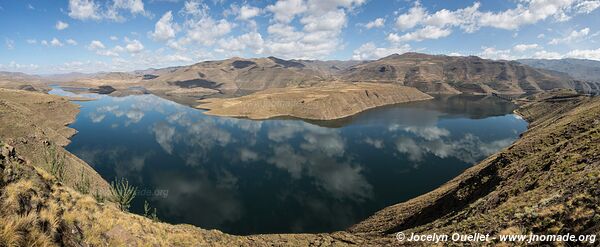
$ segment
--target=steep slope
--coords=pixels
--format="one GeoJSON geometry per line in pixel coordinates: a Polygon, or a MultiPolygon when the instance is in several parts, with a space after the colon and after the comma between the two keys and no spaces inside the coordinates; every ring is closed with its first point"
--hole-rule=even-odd
{"type": "MultiPolygon", "coordinates": [[[[364,237],[386,236],[392,239],[394,233],[401,231],[407,236],[413,233],[417,234],[488,233],[493,236],[500,234],[600,234],[600,175],[600,98],[581,97],[565,94],[564,95],[544,97],[525,102],[518,112],[531,122],[530,128],[516,143],[476,165],[434,191],[402,203],[384,209],[362,222],[350,228],[349,231],[364,237]]],[[[572,246],[581,246],[581,243],[570,244],[572,246]]],[[[428,245],[424,242],[411,244],[428,245]]]]}
{"type": "Polygon", "coordinates": [[[562,88],[575,89],[580,82],[576,82],[568,75],[529,67],[512,61],[482,59],[474,56],[462,57],[413,53],[407,53],[400,55],[396,54],[374,61],[350,67],[340,74],[343,81],[364,81],[398,83],[408,86],[412,86],[428,93],[478,93],[487,94],[491,93],[510,94],[518,94],[544,91],[556,88],[562,88]]]}
{"type": "Polygon", "coordinates": [[[79,111],[78,107],[65,98],[41,93],[18,90],[0,89],[0,139],[6,144],[13,146],[19,150],[23,158],[45,169],[51,170],[50,163],[55,159],[63,163],[63,183],[74,186],[82,176],[89,178],[91,184],[102,193],[108,191],[108,184],[86,163],[74,155],[62,148],[70,142],[69,138],[77,132],[73,129],[65,126],[72,123],[79,111]]]}
{"type": "MultiPolygon", "coordinates": [[[[600,234],[600,98],[581,97],[568,94],[552,95],[525,100],[518,112],[530,121],[530,128],[516,143],[467,170],[461,175],[430,193],[384,209],[346,231],[320,234],[274,234],[234,236],[215,230],[205,230],[188,225],[173,225],[157,222],[144,217],[120,211],[113,203],[82,194],[57,180],[34,161],[20,156],[27,153],[25,145],[15,148],[7,143],[39,132],[33,127],[12,133],[17,139],[0,136],[0,245],[17,246],[133,246],[147,245],[164,246],[349,246],[393,246],[399,244],[394,232],[450,234],[454,232],[465,233],[516,234],[521,233],[600,234]]],[[[12,90],[13,95],[24,93],[39,100],[31,105],[63,104],[59,97],[12,90]]],[[[65,127],[61,124],[49,124],[46,130],[58,132],[65,127]]],[[[14,105],[19,98],[0,97],[5,105],[14,105]]],[[[428,242],[411,243],[403,242],[402,245],[416,245],[431,246],[428,242]]],[[[43,142],[27,142],[33,145],[44,146],[43,142]]],[[[576,242],[569,246],[580,246],[584,243],[576,242]]],[[[51,107],[49,113],[62,108],[51,107]]]]}

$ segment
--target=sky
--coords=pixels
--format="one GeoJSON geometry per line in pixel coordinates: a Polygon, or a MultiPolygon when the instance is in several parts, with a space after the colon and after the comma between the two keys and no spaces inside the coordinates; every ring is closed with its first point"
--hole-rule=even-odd
{"type": "Polygon", "coordinates": [[[123,71],[193,64],[201,61],[224,59],[236,56],[248,58],[274,56],[286,59],[357,60],[376,59],[395,53],[414,52],[453,55],[473,55],[493,59],[541,58],[555,59],[568,57],[600,60],[600,0],[488,0],[476,1],[382,0],[283,0],[277,1],[175,0],[0,0],[0,70],[38,74],[55,74],[73,72],[123,71]]]}

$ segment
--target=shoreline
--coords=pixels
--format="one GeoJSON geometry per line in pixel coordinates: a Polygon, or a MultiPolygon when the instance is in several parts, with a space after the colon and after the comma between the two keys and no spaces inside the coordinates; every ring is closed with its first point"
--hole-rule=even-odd
{"type": "Polygon", "coordinates": [[[349,117],[370,109],[387,105],[434,99],[430,95],[423,93],[415,88],[390,84],[355,83],[353,84],[340,84],[328,86],[301,88],[296,87],[269,89],[234,98],[213,98],[198,100],[199,104],[194,108],[207,110],[203,114],[217,116],[246,118],[256,120],[262,120],[280,117],[289,117],[310,120],[334,120],[349,117]]]}
{"type": "MultiPolygon", "coordinates": [[[[80,230],[63,234],[74,239],[86,239],[95,243],[110,243],[114,244],[154,242],[158,240],[149,234],[139,234],[140,229],[149,229],[156,234],[170,236],[159,241],[165,243],[202,243],[216,245],[307,245],[317,243],[325,243],[341,245],[391,245],[398,244],[394,233],[401,231],[418,234],[470,231],[502,232],[516,224],[527,230],[535,221],[521,223],[517,217],[519,212],[525,210],[523,205],[535,205],[549,196],[559,196],[562,200],[552,200],[533,210],[548,210],[578,198],[574,195],[583,195],[590,199],[593,206],[599,199],[592,194],[594,180],[590,180],[585,169],[598,169],[590,166],[565,173],[563,168],[552,168],[558,166],[573,169],[583,164],[571,163],[585,157],[589,162],[594,162],[593,154],[598,150],[593,144],[598,137],[597,117],[600,113],[600,99],[577,97],[568,101],[556,102],[538,98],[521,105],[513,111],[528,122],[528,129],[513,144],[491,155],[446,183],[431,191],[406,201],[385,207],[365,219],[345,230],[331,233],[267,234],[240,236],[224,233],[218,230],[206,230],[192,225],[158,223],[138,215],[121,212],[110,203],[96,203],[91,196],[82,195],[69,188],[75,186],[70,183],[51,185],[54,190],[78,198],[74,208],[70,208],[64,213],[86,224],[76,226],[66,221],[67,227],[80,230]],[[562,194],[547,190],[548,186],[570,186],[576,183],[586,183],[586,186],[578,186],[576,191],[566,191],[562,194]],[[580,156],[576,159],[564,159],[576,151],[580,156]],[[94,205],[91,213],[89,206],[83,207],[79,203],[94,205]],[[106,238],[96,239],[98,233],[105,234],[106,238]],[[543,168],[544,164],[550,164],[550,169],[543,168]],[[557,142],[552,138],[562,138],[557,142]],[[561,182],[551,182],[558,178],[561,182]],[[587,136],[588,132],[597,134],[587,136]],[[557,160],[565,162],[552,163],[557,160]]],[[[34,179],[35,183],[42,183],[39,190],[47,190],[49,185],[39,179],[34,179]]],[[[28,152],[20,143],[16,148],[19,153],[28,152]]],[[[76,105],[64,98],[62,102],[70,107],[76,105]]],[[[41,141],[29,141],[29,145],[42,145],[41,141]]],[[[540,214],[539,220],[547,220],[547,216],[540,214]]],[[[568,215],[568,211],[559,211],[560,215],[568,215]]],[[[54,99],[63,98],[59,96],[46,96],[54,99]]],[[[88,163],[84,169],[93,169],[88,163]]],[[[588,204],[570,204],[577,207],[588,204]]],[[[33,161],[25,166],[35,166],[33,161]]],[[[543,228],[551,233],[553,228],[543,228]]],[[[424,246],[429,243],[413,243],[424,246]]],[[[572,234],[582,233],[573,230],[572,234]]]]}

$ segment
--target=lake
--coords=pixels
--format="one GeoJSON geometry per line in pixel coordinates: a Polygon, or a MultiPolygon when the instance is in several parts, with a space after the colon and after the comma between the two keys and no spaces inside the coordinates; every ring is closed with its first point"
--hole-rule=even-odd
{"type": "MultiPolygon", "coordinates": [[[[512,113],[514,106],[510,103],[491,96],[465,96],[439,97],[434,100],[381,107],[342,120],[309,122],[296,119],[277,119],[260,121],[203,115],[202,111],[149,94],[120,97],[90,94],[96,101],[74,102],[81,106],[81,112],[70,126],[78,131],[66,149],[87,162],[109,182],[119,178],[126,178],[139,189],[131,211],[142,214],[144,201],[157,208],[159,220],[170,223],[185,223],[235,234],[306,232],[327,232],[345,229],[383,208],[423,194],[443,184],[474,164],[515,141],[528,125],[525,121],[512,113]]],[[[61,95],[72,94],[55,87],[50,93],[61,95]]]]}

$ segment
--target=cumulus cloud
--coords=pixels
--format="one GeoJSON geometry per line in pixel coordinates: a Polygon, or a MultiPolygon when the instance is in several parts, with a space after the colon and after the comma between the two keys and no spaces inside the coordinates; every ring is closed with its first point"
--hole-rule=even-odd
{"type": "Polygon", "coordinates": [[[306,1],[287,0],[277,2],[276,4],[267,6],[267,11],[273,13],[273,23],[267,29],[269,36],[265,42],[265,50],[271,54],[277,55],[286,58],[291,58],[314,59],[321,58],[339,49],[342,45],[342,41],[340,35],[347,22],[347,12],[356,7],[361,5],[365,2],[361,0],[331,1],[306,1]],[[289,23],[297,17],[302,28],[299,28],[289,23]]]}
{"type": "Polygon", "coordinates": [[[495,59],[512,60],[516,58],[511,55],[511,50],[509,49],[497,49],[494,47],[482,47],[483,50],[478,55],[483,58],[491,59],[495,59]]]}
{"type": "Polygon", "coordinates": [[[74,46],[78,44],[75,40],[71,39],[67,39],[66,42],[67,44],[72,45],[74,46]]]}
{"type": "Polygon", "coordinates": [[[394,33],[389,34],[387,38],[389,41],[399,43],[397,42],[420,41],[427,39],[438,39],[447,36],[451,34],[451,30],[449,29],[439,27],[435,26],[427,26],[423,28],[416,31],[404,34],[400,36],[394,33]]]}
{"type": "Polygon", "coordinates": [[[172,12],[168,11],[159,19],[155,25],[155,30],[151,33],[151,37],[155,39],[156,40],[163,41],[171,39],[175,37],[178,28],[176,24],[173,23],[173,19],[172,12]]]}
{"type": "Polygon", "coordinates": [[[127,37],[126,40],[127,45],[125,47],[126,50],[131,53],[137,53],[141,52],[144,48],[143,44],[138,40],[137,39],[131,40],[130,41],[127,37]]]}
{"type": "Polygon", "coordinates": [[[264,41],[260,33],[256,32],[249,32],[251,33],[246,33],[236,37],[232,37],[225,39],[221,39],[219,42],[219,46],[224,52],[228,52],[243,51],[247,49],[252,49],[252,52],[256,54],[261,54],[263,51],[264,41]]]}
{"type": "Polygon", "coordinates": [[[573,50],[567,53],[567,57],[580,58],[589,59],[600,60],[600,48],[596,49],[579,49],[573,50]]]}
{"type": "Polygon", "coordinates": [[[55,26],[56,29],[59,30],[63,30],[69,27],[69,24],[65,22],[59,21],[58,21],[55,26]]]}
{"type": "Polygon", "coordinates": [[[536,51],[532,56],[533,58],[544,59],[559,59],[563,57],[560,53],[554,52],[550,52],[543,50],[539,51],[536,51]]]}
{"type": "Polygon", "coordinates": [[[381,18],[376,18],[375,20],[371,21],[364,25],[365,27],[365,28],[369,29],[376,28],[380,28],[384,26],[385,24],[385,19],[381,18]]]}
{"type": "Polygon", "coordinates": [[[104,2],[98,2],[94,0],[69,0],[69,10],[68,14],[71,18],[81,20],[99,20],[106,19],[116,21],[123,21],[126,19],[118,12],[121,10],[125,10],[134,15],[140,14],[151,17],[150,13],[145,10],[143,0],[113,0],[111,5],[108,1],[102,5],[100,4],[104,2]]]}
{"type": "Polygon", "coordinates": [[[590,33],[590,29],[586,27],[578,31],[579,30],[574,30],[567,35],[567,36],[560,38],[555,38],[553,39],[548,43],[554,45],[564,43],[568,43],[579,40],[585,37],[590,33]]]}
{"type": "Polygon", "coordinates": [[[353,51],[352,60],[363,60],[378,59],[389,55],[395,53],[401,54],[407,52],[411,50],[410,46],[406,44],[402,45],[397,45],[389,47],[377,47],[373,42],[369,42],[362,45],[357,49],[353,51]]]}
{"type": "Polygon", "coordinates": [[[50,41],[50,45],[53,46],[58,47],[62,47],[64,45],[61,41],[56,38],[54,38],[50,41]]]}
{"type": "Polygon", "coordinates": [[[408,12],[405,13],[400,15],[396,18],[396,22],[395,24],[398,29],[403,31],[406,30],[410,29],[414,27],[418,24],[423,21],[427,14],[425,9],[421,6],[420,2],[417,1],[412,8],[410,8],[408,12]]]}
{"type": "Polygon", "coordinates": [[[244,5],[239,9],[239,13],[237,17],[238,19],[243,20],[248,20],[257,16],[260,15],[262,9],[248,5],[244,5]]]}
{"type": "Polygon", "coordinates": [[[593,1],[585,1],[579,2],[576,6],[576,8],[579,13],[583,13],[588,14],[600,7],[600,1],[596,0],[591,0],[593,1]]]}
{"type": "Polygon", "coordinates": [[[515,8],[508,9],[500,11],[479,11],[481,3],[476,2],[471,6],[462,9],[452,10],[442,9],[433,13],[428,12],[418,1],[407,11],[398,15],[396,19],[395,27],[401,31],[409,31],[414,28],[420,28],[420,30],[402,35],[398,34],[393,34],[387,38],[395,38],[404,37],[401,41],[416,41],[431,38],[435,39],[449,35],[452,27],[458,27],[468,33],[473,32],[483,27],[489,27],[510,30],[515,30],[524,25],[533,24],[547,19],[552,18],[556,21],[565,21],[569,19],[574,15],[584,13],[588,13],[600,7],[600,1],[564,0],[559,0],[555,1],[520,1],[515,8]],[[426,31],[437,31],[437,34],[427,34],[426,31]]]}
{"type": "Polygon", "coordinates": [[[69,11],[68,15],[72,18],[82,20],[94,19],[97,20],[101,18],[99,12],[100,8],[98,4],[97,4],[92,0],[69,0],[69,11]]]}
{"type": "Polygon", "coordinates": [[[92,40],[88,46],[88,49],[92,50],[105,49],[105,45],[100,41],[96,40],[92,40]]]}
{"type": "Polygon", "coordinates": [[[186,29],[186,36],[182,43],[187,43],[191,41],[204,45],[212,45],[221,37],[231,32],[235,25],[227,20],[225,19],[221,19],[217,20],[211,17],[209,11],[209,7],[205,4],[199,1],[189,0],[184,5],[183,13],[188,17],[184,24],[184,28],[186,29]]]}
{"type": "Polygon", "coordinates": [[[267,10],[273,13],[275,20],[280,22],[287,23],[291,21],[295,16],[304,12],[307,10],[307,7],[302,0],[284,0],[280,1],[277,1],[274,5],[270,5],[266,7],[267,10]]]}
{"type": "Polygon", "coordinates": [[[513,47],[513,50],[519,52],[523,52],[529,50],[541,48],[540,47],[538,44],[518,44],[513,47]]]}

